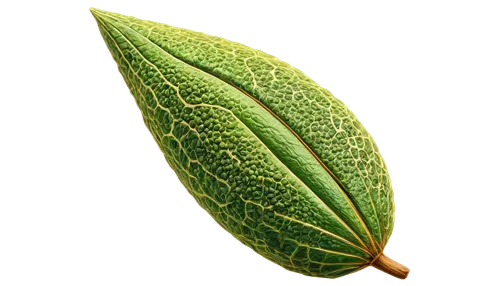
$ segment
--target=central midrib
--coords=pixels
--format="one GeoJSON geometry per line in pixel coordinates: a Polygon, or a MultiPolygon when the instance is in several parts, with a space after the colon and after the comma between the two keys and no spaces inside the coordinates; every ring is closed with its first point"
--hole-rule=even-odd
{"type": "MultiPolygon", "coordinates": [[[[327,171],[346,197],[349,204],[355,213],[369,237],[373,248],[377,253],[377,249],[371,233],[367,227],[365,222],[362,217],[361,217],[357,208],[353,203],[352,200],[341,181],[338,178],[326,165],[305,141],[280,117],[273,111],[252,95],[246,91],[230,82],[229,82],[214,75],[208,71],[206,71],[198,67],[194,66],[194,67],[211,75],[219,79],[227,84],[232,86],[253,100],[265,110],[271,114],[274,117],[294,135],[297,139],[311,154],[322,167],[324,169],[327,171]]],[[[178,60],[182,61],[181,59],[178,60]]]]}
{"type": "Polygon", "coordinates": [[[305,141],[280,117],[276,113],[270,109],[260,101],[254,96],[238,86],[213,74],[209,71],[202,68],[189,63],[182,59],[173,55],[157,44],[153,41],[139,33],[137,34],[145,38],[152,44],[174,58],[198,70],[203,73],[205,73],[231,86],[251,99],[270,114],[270,115],[276,119],[287,129],[293,134],[296,138],[306,149],[315,159],[321,166],[331,177],[337,184],[346,198],[350,206],[361,223],[370,240],[372,248],[377,254],[379,251],[373,238],[372,234],[367,227],[365,222],[362,217],[361,217],[357,208],[353,203],[352,200],[341,181],[338,178],[325,164],[305,141]]]}

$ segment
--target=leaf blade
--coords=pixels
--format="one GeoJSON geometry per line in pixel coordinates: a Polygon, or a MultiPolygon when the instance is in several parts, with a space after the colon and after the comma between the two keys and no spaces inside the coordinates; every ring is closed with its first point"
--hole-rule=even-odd
{"type": "MultiPolygon", "coordinates": [[[[101,23],[103,30],[109,30],[106,47],[112,46],[123,76],[131,84],[130,88],[144,116],[149,116],[145,122],[155,141],[160,143],[168,164],[174,168],[197,202],[202,202],[208,213],[215,217],[220,216],[217,220],[226,229],[230,229],[242,236],[244,223],[237,224],[239,219],[233,215],[242,211],[236,207],[230,211],[231,202],[235,202],[237,198],[228,199],[229,195],[236,187],[219,172],[217,166],[212,168],[193,150],[205,144],[214,147],[214,142],[199,140],[203,130],[192,124],[192,119],[181,111],[206,108],[199,116],[207,115],[212,110],[211,116],[216,114],[227,119],[234,130],[238,130],[242,136],[250,138],[244,146],[258,146],[256,156],[248,162],[254,163],[257,155],[273,157],[268,165],[279,166],[288,186],[280,190],[295,189],[294,196],[300,196],[303,202],[318,204],[318,197],[313,188],[326,189],[339,188],[332,191],[331,196],[342,195],[342,191],[327,171],[321,166],[298,138],[280,121],[236,87],[188,62],[181,60],[170,54],[162,47],[149,38],[156,28],[155,24],[143,24],[144,28],[133,28],[133,20],[123,20],[119,14],[111,14],[107,22],[101,23]],[[219,93],[219,98],[212,98],[210,103],[205,103],[211,96],[190,97],[189,90],[194,88],[193,84],[182,83],[183,78],[200,86],[205,82],[210,82],[212,86],[205,89],[205,94],[219,93]],[[213,186],[207,186],[202,183],[202,172],[205,177],[212,176],[209,180],[213,186]],[[157,120],[162,110],[170,120],[166,122],[157,120]],[[190,137],[197,142],[193,148],[182,139],[190,137]],[[222,189],[227,189],[223,199],[217,192],[222,189]],[[126,33],[130,38],[116,34],[111,31],[126,33]],[[184,164],[178,159],[183,156],[189,158],[184,164]],[[227,208],[224,215],[219,214],[223,208],[227,208]],[[151,71],[155,76],[153,81],[149,75],[151,71]],[[240,109],[233,106],[246,106],[240,109]],[[221,93],[228,98],[223,99],[221,93]]],[[[315,223],[321,227],[335,231],[354,243],[358,233],[362,234],[362,227],[358,224],[354,233],[349,226],[342,225],[343,219],[339,218],[336,223],[330,216],[330,221],[315,223]]],[[[325,216],[333,209],[342,207],[317,207],[317,214],[325,216]]],[[[343,197],[330,197],[328,201],[342,204],[347,202],[343,197]]],[[[235,159],[228,156],[225,160],[233,163],[246,162],[244,158],[235,159]]],[[[245,203],[243,223],[247,218],[247,203],[245,203]]],[[[209,130],[213,133],[220,131],[213,125],[209,130]]],[[[258,243],[246,241],[253,247],[258,248],[258,243]]],[[[348,217],[351,223],[356,221],[356,217],[348,217]]],[[[361,257],[369,258],[366,253],[360,252],[361,257]]],[[[266,224],[262,210],[262,225],[266,224]]],[[[258,204],[265,210],[262,199],[258,204]]],[[[269,215],[269,219],[277,220],[276,216],[269,215]]],[[[280,257],[275,253],[268,253],[272,256],[280,257]]],[[[343,241],[339,240],[337,244],[342,246],[343,241]]],[[[249,169],[238,169],[243,173],[249,169]]],[[[267,178],[274,178],[271,174],[267,174],[267,178]]],[[[341,210],[345,215],[349,210],[341,210]]],[[[282,221],[281,227],[288,225],[282,221]]],[[[351,251],[356,252],[355,246],[351,251]]]]}

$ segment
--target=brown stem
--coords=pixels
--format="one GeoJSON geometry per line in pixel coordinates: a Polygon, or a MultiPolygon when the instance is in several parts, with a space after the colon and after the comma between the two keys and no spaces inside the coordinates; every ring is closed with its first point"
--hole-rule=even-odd
{"type": "Polygon", "coordinates": [[[371,265],[376,268],[391,275],[401,279],[405,279],[408,276],[410,269],[389,258],[384,254],[382,253],[373,261],[371,265]]]}

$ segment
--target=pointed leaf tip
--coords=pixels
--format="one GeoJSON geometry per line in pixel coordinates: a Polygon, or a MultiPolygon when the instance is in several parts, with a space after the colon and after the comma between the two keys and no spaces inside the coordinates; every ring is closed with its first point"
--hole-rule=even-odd
{"type": "Polygon", "coordinates": [[[98,6],[94,4],[90,5],[87,9],[87,11],[91,12],[96,10],[99,9],[99,6],[98,6]]]}

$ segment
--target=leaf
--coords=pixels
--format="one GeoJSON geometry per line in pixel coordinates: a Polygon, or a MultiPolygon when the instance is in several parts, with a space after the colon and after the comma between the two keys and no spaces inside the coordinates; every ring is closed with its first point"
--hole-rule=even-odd
{"type": "Polygon", "coordinates": [[[182,183],[196,200],[220,225],[243,243],[265,257],[287,269],[308,275],[333,278],[357,271],[377,261],[393,229],[394,219],[393,194],[386,166],[373,139],[357,119],[342,102],[298,70],[270,55],[234,42],[200,33],[95,9],[91,9],[103,37],[143,115],[144,122],[182,183]]]}

